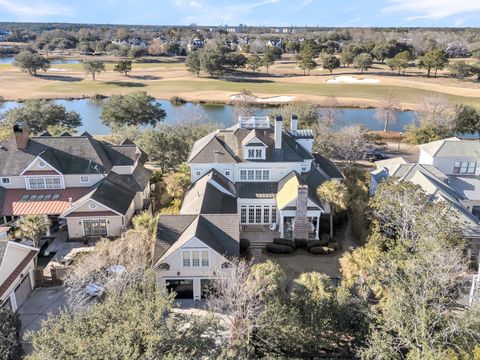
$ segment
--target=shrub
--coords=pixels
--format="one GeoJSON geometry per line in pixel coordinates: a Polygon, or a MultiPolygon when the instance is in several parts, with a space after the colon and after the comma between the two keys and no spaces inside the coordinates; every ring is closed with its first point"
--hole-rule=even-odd
{"type": "Polygon", "coordinates": [[[294,242],[296,248],[299,248],[306,249],[307,245],[307,240],[305,239],[295,239],[294,242]]]}
{"type": "Polygon", "coordinates": [[[325,234],[321,234],[320,238],[319,243],[321,246],[326,246],[330,242],[330,238],[329,234],[323,233],[325,234]]]}
{"type": "Polygon", "coordinates": [[[177,96],[173,96],[170,98],[170,102],[174,105],[181,105],[186,103],[186,99],[185,101],[184,99],[177,96]]]}
{"type": "Polygon", "coordinates": [[[242,254],[246,252],[250,246],[250,241],[247,239],[240,239],[240,253],[242,253],[242,254]]]}
{"type": "Polygon", "coordinates": [[[289,239],[281,238],[277,238],[273,240],[273,243],[276,244],[289,246],[293,248],[295,248],[295,244],[293,240],[289,239]]]}
{"type": "Polygon", "coordinates": [[[328,242],[325,244],[320,240],[308,240],[306,243],[306,248],[308,251],[312,248],[314,247],[325,246],[329,243],[328,242]]]}
{"type": "Polygon", "coordinates": [[[333,248],[326,246],[318,246],[314,247],[309,248],[309,252],[315,255],[326,255],[334,253],[335,250],[333,248]]]}
{"type": "Polygon", "coordinates": [[[288,245],[284,245],[273,243],[268,243],[266,247],[267,251],[272,253],[279,254],[289,254],[293,253],[294,249],[294,248],[288,245]]]}
{"type": "Polygon", "coordinates": [[[163,177],[163,176],[162,172],[158,171],[154,171],[151,176],[150,181],[152,183],[156,183],[162,181],[163,177]]]}

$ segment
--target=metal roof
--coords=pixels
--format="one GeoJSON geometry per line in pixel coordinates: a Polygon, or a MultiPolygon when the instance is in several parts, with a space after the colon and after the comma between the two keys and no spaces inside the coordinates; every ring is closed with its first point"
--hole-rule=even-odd
{"type": "Polygon", "coordinates": [[[472,175],[470,176],[467,175],[463,176],[449,176],[449,182],[450,186],[460,195],[465,199],[472,200],[480,200],[480,176],[476,176],[472,175]]]}

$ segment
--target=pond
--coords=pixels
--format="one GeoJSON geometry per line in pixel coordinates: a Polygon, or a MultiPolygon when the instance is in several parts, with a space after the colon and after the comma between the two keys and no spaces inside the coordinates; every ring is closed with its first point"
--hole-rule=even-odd
{"type": "MultiPolygon", "coordinates": [[[[99,101],[87,99],[80,99],[76,100],[52,100],[57,104],[64,105],[69,111],[72,110],[78,112],[82,118],[83,125],[78,129],[80,133],[84,131],[97,135],[106,135],[110,133],[109,128],[102,123],[100,116],[102,111],[103,101],[99,101]]],[[[372,130],[383,130],[383,124],[374,118],[375,109],[339,109],[339,123],[337,127],[356,124],[360,124],[372,130]]],[[[228,127],[234,124],[232,117],[233,106],[221,104],[199,104],[200,107],[211,122],[215,122],[224,127],[228,127]]],[[[165,122],[170,124],[176,122],[182,113],[191,113],[192,109],[197,104],[193,103],[186,103],[178,106],[173,104],[166,100],[159,100],[159,102],[166,111],[167,115],[165,122]]],[[[389,126],[389,130],[394,131],[403,131],[405,126],[411,123],[415,119],[413,111],[398,112],[398,122],[389,126]]],[[[15,102],[6,102],[0,111],[5,112],[6,110],[22,105],[15,102]]],[[[271,110],[266,109],[258,110],[258,115],[264,115],[271,110]]]]}
{"type": "MultiPolygon", "coordinates": [[[[80,63],[80,60],[70,59],[65,59],[58,58],[54,59],[50,59],[50,63],[53,65],[64,64],[75,64],[80,63]]],[[[12,64],[14,60],[14,57],[0,57],[0,64],[12,64]]]]}

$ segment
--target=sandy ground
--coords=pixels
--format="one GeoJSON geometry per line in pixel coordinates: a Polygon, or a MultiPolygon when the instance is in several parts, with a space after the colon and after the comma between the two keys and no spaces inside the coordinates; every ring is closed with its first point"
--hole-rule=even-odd
{"type": "Polygon", "coordinates": [[[253,75],[249,72],[220,79],[213,79],[203,76],[199,78],[187,72],[183,63],[173,63],[171,58],[158,63],[146,63],[134,64],[134,69],[129,77],[111,71],[111,65],[107,67],[107,72],[97,75],[97,81],[92,81],[90,76],[87,77],[81,65],[55,65],[46,73],[40,72],[38,77],[33,77],[10,65],[0,65],[0,96],[12,100],[32,98],[76,98],[97,94],[108,95],[116,93],[124,93],[136,90],[144,90],[157,98],[168,99],[175,95],[190,101],[227,102],[243,88],[250,89],[265,102],[282,103],[290,99],[321,103],[328,95],[336,95],[340,106],[373,107],[378,105],[380,99],[388,88],[398,92],[402,109],[414,109],[418,97],[409,93],[416,91],[443,93],[455,97],[455,102],[468,102],[480,107],[480,83],[443,77],[433,78],[425,78],[424,72],[412,71],[405,76],[398,76],[390,72],[383,66],[376,65],[369,73],[359,74],[356,70],[349,68],[340,68],[332,75],[321,69],[315,69],[310,76],[304,76],[293,61],[278,61],[271,69],[271,75],[253,75]],[[342,82],[336,85],[326,82],[336,78],[350,79],[359,78],[378,79],[380,83],[354,83],[342,82]]]}

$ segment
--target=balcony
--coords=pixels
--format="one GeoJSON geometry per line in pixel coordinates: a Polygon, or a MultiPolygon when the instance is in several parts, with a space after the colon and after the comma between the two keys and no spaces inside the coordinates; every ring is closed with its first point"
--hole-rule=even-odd
{"type": "Polygon", "coordinates": [[[266,129],[270,128],[270,121],[268,116],[254,116],[248,117],[240,116],[239,119],[239,126],[240,128],[251,129],[266,129]]]}

